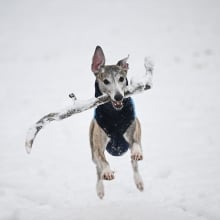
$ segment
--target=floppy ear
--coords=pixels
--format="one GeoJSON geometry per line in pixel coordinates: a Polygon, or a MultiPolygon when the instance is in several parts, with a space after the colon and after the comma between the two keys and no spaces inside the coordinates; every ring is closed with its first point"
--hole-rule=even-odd
{"type": "Polygon", "coordinates": [[[127,57],[119,61],[118,61],[117,65],[121,67],[125,70],[127,71],[129,68],[129,63],[128,65],[127,61],[129,57],[129,54],[127,57]]]}
{"type": "Polygon", "coordinates": [[[105,58],[102,48],[99,46],[96,47],[96,48],[93,56],[91,68],[93,73],[96,74],[98,73],[100,69],[105,63],[105,58]]]}

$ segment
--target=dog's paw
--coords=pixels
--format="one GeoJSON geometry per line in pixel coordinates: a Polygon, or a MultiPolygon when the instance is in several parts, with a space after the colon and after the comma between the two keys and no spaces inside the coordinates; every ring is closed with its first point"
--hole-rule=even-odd
{"type": "Polygon", "coordinates": [[[143,160],[143,155],[141,151],[134,151],[133,153],[132,151],[131,158],[131,159],[136,161],[143,160]]]}
{"type": "Polygon", "coordinates": [[[108,168],[107,167],[104,171],[103,169],[102,178],[102,179],[107,180],[113,180],[114,178],[114,172],[108,168]]]}
{"type": "Polygon", "coordinates": [[[104,192],[97,192],[98,197],[101,199],[103,199],[104,195],[104,192]]]}
{"type": "Polygon", "coordinates": [[[96,188],[97,194],[100,199],[103,199],[104,195],[104,186],[102,180],[101,180],[97,182],[97,184],[96,188]]]}
{"type": "Polygon", "coordinates": [[[141,192],[144,191],[144,185],[142,181],[138,182],[136,184],[137,187],[141,192]]]}
{"type": "Polygon", "coordinates": [[[134,179],[136,186],[138,189],[138,190],[143,191],[144,191],[144,184],[142,179],[139,173],[137,172],[135,172],[134,175],[134,179]]]}

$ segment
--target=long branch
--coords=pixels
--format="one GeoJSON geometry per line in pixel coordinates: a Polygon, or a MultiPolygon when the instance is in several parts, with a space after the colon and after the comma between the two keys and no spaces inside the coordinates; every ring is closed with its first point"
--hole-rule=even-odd
{"type": "MultiPolygon", "coordinates": [[[[92,98],[88,100],[84,101],[75,99],[74,104],[58,112],[48,114],[43,117],[32,126],[28,130],[26,139],[25,144],[26,150],[29,154],[31,152],[32,146],[35,138],[39,131],[52,121],[57,121],[65,119],[73,115],[74,114],[79,113],[98,106],[106,103],[110,101],[110,100],[109,96],[105,95],[103,95],[96,98],[92,98]]],[[[125,92],[125,97],[129,97],[135,94],[137,94],[147,90],[151,88],[152,84],[152,80],[153,66],[151,62],[147,59],[145,59],[145,66],[146,72],[143,77],[142,77],[138,80],[133,79],[130,84],[127,88],[125,92]]]]}

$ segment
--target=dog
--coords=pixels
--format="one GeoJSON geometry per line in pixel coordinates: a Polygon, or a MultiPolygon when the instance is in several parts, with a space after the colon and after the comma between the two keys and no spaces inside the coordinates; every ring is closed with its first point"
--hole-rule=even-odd
{"type": "Polygon", "coordinates": [[[129,148],[131,152],[131,162],[133,170],[135,184],[140,191],[144,191],[144,184],[138,168],[138,161],[143,159],[143,154],[141,144],[141,127],[140,122],[136,116],[133,100],[130,97],[125,99],[124,95],[127,85],[128,85],[127,74],[129,67],[127,62],[128,57],[118,61],[116,65],[105,65],[105,56],[101,47],[97,46],[93,55],[91,69],[96,78],[95,83],[95,98],[103,94],[107,94],[111,101],[105,104],[98,106],[95,110],[94,117],[91,122],[89,133],[92,159],[96,166],[97,172],[97,180],[96,189],[97,195],[101,200],[104,196],[104,187],[103,180],[114,180],[114,173],[111,169],[109,164],[105,156],[105,151],[114,156],[122,156],[129,148]]]}

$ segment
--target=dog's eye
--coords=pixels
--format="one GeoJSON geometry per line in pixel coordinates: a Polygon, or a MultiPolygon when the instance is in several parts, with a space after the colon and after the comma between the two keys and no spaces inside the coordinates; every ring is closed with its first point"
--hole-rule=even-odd
{"type": "Polygon", "coordinates": [[[123,82],[124,81],[124,77],[120,77],[119,80],[119,82],[123,82]]]}
{"type": "Polygon", "coordinates": [[[111,84],[110,83],[107,79],[103,79],[105,80],[103,81],[105,85],[111,84]]]}

